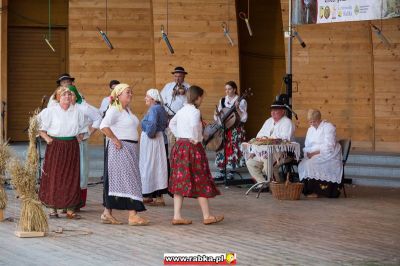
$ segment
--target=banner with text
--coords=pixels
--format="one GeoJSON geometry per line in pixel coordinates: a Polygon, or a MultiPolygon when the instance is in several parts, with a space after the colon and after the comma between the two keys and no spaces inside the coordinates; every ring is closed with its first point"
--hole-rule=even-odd
{"type": "Polygon", "coordinates": [[[400,17],[400,0],[296,0],[293,5],[293,22],[296,24],[312,24],[341,22],[350,21],[373,20],[400,17]]]}

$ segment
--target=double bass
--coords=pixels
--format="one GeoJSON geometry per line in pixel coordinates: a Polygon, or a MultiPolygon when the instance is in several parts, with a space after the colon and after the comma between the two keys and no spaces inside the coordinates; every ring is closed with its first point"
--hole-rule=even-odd
{"type": "MultiPolygon", "coordinates": [[[[206,126],[203,132],[203,145],[206,146],[207,150],[218,151],[222,149],[225,131],[237,126],[241,123],[239,114],[236,109],[236,104],[229,108],[225,107],[220,111],[218,111],[218,107],[216,107],[217,115],[217,122],[211,123],[206,126]]],[[[251,88],[247,88],[241,95],[236,101],[236,102],[240,103],[244,99],[252,95],[251,88]]]]}

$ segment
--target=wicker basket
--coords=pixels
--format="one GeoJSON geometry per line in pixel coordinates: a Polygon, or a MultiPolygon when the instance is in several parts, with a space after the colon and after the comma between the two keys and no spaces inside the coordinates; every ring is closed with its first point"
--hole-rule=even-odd
{"type": "Polygon", "coordinates": [[[290,182],[289,177],[288,175],[286,182],[284,183],[278,183],[274,181],[269,184],[273,197],[279,200],[299,200],[300,198],[301,193],[303,189],[304,184],[302,183],[294,183],[290,182]]]}

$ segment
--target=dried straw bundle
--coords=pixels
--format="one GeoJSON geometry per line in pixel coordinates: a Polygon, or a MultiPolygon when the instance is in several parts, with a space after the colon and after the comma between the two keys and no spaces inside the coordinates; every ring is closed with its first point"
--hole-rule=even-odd
{"type": "Polygon", "coordinates": [[[16,159],[11,160],[7,167],[12,177],[12,184],[16,189],[22,201],[21,208],[21,212],[19,224],[19,230],[25,232],[44,232],[48,231],[48,220],[41,203],[38,199],[38,196],[35,189],[36,181],[36,170],[38,166],[38,157],[35,144],[35,140],[38,130],[37,112],[30,118],[29,125],[29,140],[30,140],[27,157],[25,165],[16,159]]]}
{"type": "Polygon", "coordinates": [[[0,179],[0,210],[2,210],[6,208],[7,204],[7,195],[4,189],[4,180],[1,176],[0,179]]]}
{"type": "Polygon", "coordinates": [[[6,165],[10,157],[10,152],[7,141],[3,143],[0,143],[0,210],[6,208],[7,204],[7,195],[4,189],[5,178],[4,175],[6,167],[6,165]]]}

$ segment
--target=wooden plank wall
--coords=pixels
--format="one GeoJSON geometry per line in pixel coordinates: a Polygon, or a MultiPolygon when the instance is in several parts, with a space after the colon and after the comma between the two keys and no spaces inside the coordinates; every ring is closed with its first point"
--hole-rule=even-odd
{"type": "Polygon", "coordinates": [[[387,20],[383,21],[381,26],[380,21],[372,22],[383,29],[382,31],[391,44],[391,48],[387,49],[374,34],[372,34],[373,46],[374,85],[375,89],[375,149],[381,151],[389,151],[400,152],[400,67],[400,19],[387,20]]]}
{"type": "Polygon", "coordinates": [[[239,75],[238,44],[235,7],[235,0],[170,0],[168,11],[168,35],[176,54],[170,55],[165,44],[161,37],[160,28],[163,23],[166,28],[167,10],[166,6],[167,0],[153,0],[154,47],[156,87],[161,90],[166,83],[174,80],[170,72],[177,66],[182,66],[190,73],[186,77],[187,83],[199,85],[207,92],[201,108],[204,119],[210,121],[216,105],[220,97],[225,95],[224,85],[227,80],[235,80],[239,85],[239,75]],[[229,20],[230,34],[235,43],[233,47],[228,44],[222,30],[221,23],[229,20]]]}
{"type": "MultiPolygon", "coordinates": [[[[323,117],[333,122],[337,127],[338,138],[351,137],[353,142],[353,149],[369,151],[381,151],[400,152],[400,139],[398,135],[399,123],[396,113],[399,113],[400,99],[395,94],[400,84],[396,74],[399,70],[399,20],[393,19],[384,22],[384,32],[389,36],[394,48],[387,50],[373,35],[368,22],[356,22],[298,26],[297,29],[308,46],[304,50],[294,39],[293,46],[293,77],[294,81],[293,104],[300,117],[296,135],[304,135],[308,127],[306,119],[306,113],[308,108],[318,108],[322,111],[323,117]]],[[[287,26],[288,10],[288,0],[281,0],[283,24],[287,26]]]]}
{"type": "Polygon", "coordinates": [[[67,51],[66,47],[68,12],[68,0],[56,0],[51,1],[51,22],[52,28],[50,41],[55,49],[55,53],[48,47],[44,40],[44,36],[48,34],[48,0],[38,0],[34,2],[21,0],[14,0],[9,2],[7,7],[8,17],[8,26],[6,31],[4,31],[8,39],[8,47],[7,55],[1,60],[8,59],[8,78],[7,82],[8,86],[8,97],[7,102],[8,130],[8,137],[12,141],[24,141],[28,140],[27,132],[24,132],[28,125],[29,117],[33,112],[37,108],[41,105],[41,100],[44,95],[50,96],[53,92],[56,86],[56,80],[59,74],[66,71],[67,51]]]}
{"type": "MultiPolygon", "coordinates": [[[[253,88],[254,96],[247,98],[249,116],[245,127],[248,138],[255,137],[265,121],[270,115],[270,111],[269,107],[276,95],[281,93],[282,79],[286,72],[285,65],[285,53],[284,40],[282,32],[282,17],[280,11],[280,0],[271,0],[267,2],[261,1],[250,1],[250,20],[253,36],[250,37],[245,23],[242,19],[238,18],[238,23],[240,47],[240,76],[242,88],[253,88]]],[[[247,1],[241,1],[237,0],[237,12],[243,12],[247,13],[248,5],[247,1]]]]}
{"type": "MultiPolygon", "coordinates": [[[[102,99],[109,94],[108,84],[110,80],[115,79],[132,85],[138,83],[134,89],[134,100],[131,109],[141,118],[146,109],[144,102],[144,96],[146,89],[155,86],[153,44],[153,34],[151,1],[133,0],[108,1],[108,36],[115,49],[110,51],[95,27],[100,27],[104,32],[106,23],[105,0],[69,0],[69,33],[70,71],[72,75],[76,77],[76,85],[92,105],[99,106],[102,99]]],[[[92,141],[100,143],[102,137],[98,134],[92,141]]]]}
{"type": "Polygon", "coordinates": [[[8,135],[12,141],[24,141],[28,140],[28,134],[24,130],[28,127],[29,119],[35,109],[40,107],[42,98],[45,95],[50,96],[54,91],[56,87],[56,78],[60,73],[65,72],[66,44],[66,29],[52,29],[52,35],[51,42],[56,51],[55,53],[47,46],[43,39],[43,33],[45,30],[40,28],[18,27],[9,28],[8,45],[8,54],[9,58],[8,67],[8,89],[9,87],[8,98],[8,135]]]}

